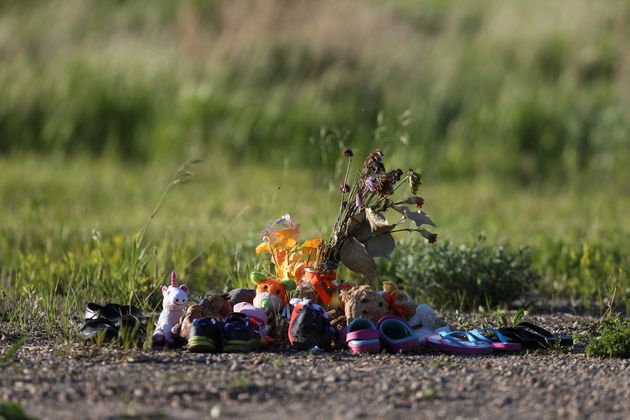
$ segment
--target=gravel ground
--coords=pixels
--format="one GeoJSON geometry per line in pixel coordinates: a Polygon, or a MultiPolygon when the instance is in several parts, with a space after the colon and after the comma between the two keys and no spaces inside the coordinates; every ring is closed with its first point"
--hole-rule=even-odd
{"type": "MultiPolygon", "coordinates": [[[[29,415],[41,418],[196,418],[203,417],[280,418],[485,418],[537,419],[558,418],[630,418],[630,360],[587,359],[579,345],[570,351],[547,350],[521,354],[468,357],[439,354],[427,351],[414,355],[354,355],[344,352],[314,355],[305,352],[198,355],[180,351],[149,351],[86,347],[79,344],[56,344],[32,335],[13,357],[6,355],[16,338],[4,323],[3,328],[0,343],[0,399],[20,403],[29,415]]],[[[553,330],[578,333],[594,322],[593,318],[563,315],[528,318],[553,330]]]]}

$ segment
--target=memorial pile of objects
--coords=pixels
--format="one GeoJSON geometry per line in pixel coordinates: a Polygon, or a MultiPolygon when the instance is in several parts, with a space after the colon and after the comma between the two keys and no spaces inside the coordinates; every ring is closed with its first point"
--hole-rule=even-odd
{"type": "MultiPolygon", "coordinates": [[[[269,266],[250,275],[252,288],[233,289],[227,293],[210,292],[196,304],[188,305],[189,290],[172,272],[170,284],[162,287],[163,309],[155,326],[151,341],[153,348],[184,348],[192,352],[246,352],[260,350],[310,350],[315,352],[348,349],[353,353],[398,352],[413,352],[423,347],[463,354],[484,354],[494,351],[513,351],[540,346],[572,344],[570,337],[558,337],[535,325],[526,323],[512,328],[453,331],[441,321],[429,305],[418,303],[393,282],[378,280],[375,257],[389,257],[396,246],[393,234],[400,232],[418,233],[433,244],[438,236],[425,227],[436,225],[423,210],[424,199],[417,195],[421,182],[421,175],[414,170],[387,170],[383,161],[384,153],[378,149],[369,154],[350,182],[349,178],[353,153],[349,148],[343,152],[348,164],[340,188],[341,196],[339,210],[329,238],[300,239],[300,227],[288,213],[264,228],[260,245],[255,250],[257,255],[269,255],[269,266]],[[340,263],[358,274],[353,282],[338,280],[337,273],[340,263]],[[404,190],[408,192],[399,198],[393,197],[404,190]]],[[[89,304],[80,334],[85,341],[113,341],[125,333],[126,341],[141,343],[145,338],[146,320],[138,310],[130,306],[89,304]]]]}

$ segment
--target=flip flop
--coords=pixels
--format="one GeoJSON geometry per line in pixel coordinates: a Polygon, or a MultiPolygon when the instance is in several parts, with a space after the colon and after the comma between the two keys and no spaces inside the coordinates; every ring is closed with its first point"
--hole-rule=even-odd
{"type": "Polygon", "coordinates": [[[498,328],[498,331],[508,338],[509,341],[513,342],[517,342],[522,344],[523,349],[536,350],[550,347],[558,344],[558,339],[561,346],[572,346],[572,339],[570,336],[560,337],[554,336],[548,331],[529,323],[524,323],[527,324],[522,326],[523,322],[515,327],[506,327],[498,328]]]}
{"type": "Polygon", "coordinates": [[[494,328],[484,328],[470,331],[470,334],[482,342],[491,344],[494,350],[505,351],[518,351],[522,350],[522,344],[518,342],[510,342],[507,337],[498,330],[494,328]],[[483,332],[489,332],[493,335],[489,337],[483,334],[483,332]]]}
{"type": "Polygon", "coordinates": [[[568,335],[558,336],[553,334],[549,331],[541,327],[531,323],[527,322],[520,322],[516,327],[517,329],[522,330],[534,335],[537,335],[543,338],[540,343],[548,347],[553,346],[569,347],[573,346],[573,341],[572,336],[568,335]]]}
{"type": "Polygon", "coordinates": [[[493,349],[492,343],[491,344],[477,340],[473,335],[465,331],[444,331],[428,337],[425,342],[425,346],[434,349],[456,354],[467,355],[483,355],[491,353],[493,349]],[[467,337],[464,339],[458,338],[455,336],[462,336],[467,337]]]}

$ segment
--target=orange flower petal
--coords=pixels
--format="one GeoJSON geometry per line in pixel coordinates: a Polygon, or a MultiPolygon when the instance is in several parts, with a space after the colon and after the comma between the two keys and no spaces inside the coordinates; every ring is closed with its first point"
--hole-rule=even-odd
{"type": "Polygon", "coordinates": [[[322,241],[322,238],[312,238],[314,239],[310,239],[304,242],[301,247],[304,248],[318,248],[320,245],[322,241]]]}
{"type": "Polygon", "coordinates": [[[270,253],[271,253],[271,250],[268,242],[263,242],[256,247],[256,254],[258,255],[263,252],[270,253]]]}

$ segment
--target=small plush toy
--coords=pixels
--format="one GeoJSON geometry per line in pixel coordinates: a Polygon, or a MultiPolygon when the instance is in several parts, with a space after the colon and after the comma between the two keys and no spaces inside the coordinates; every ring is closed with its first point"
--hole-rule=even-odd
{"type": "Polygon", "coordinates": [[[229,296],[225,294],[210,293],[198,304],[190,305],[179,320],[179,324],[173,328],[173,333],[178,335],[182,338],[187,339],[191,328],[193,320],[208,317],[214,317],[220,319],[222,319],[232,312],[232,307],[228,301],[229,296]]]}
{"type": "Polygon", "coordinates": [[[312,302],[323,306],[324,305],[319,296],[317,292],[310,282],[302,282],[297,285],[297,295],[302,298],[310,300],[312,302]]]}
{"type": "Polygon", "coordinates": [[[398,289],[397,285],[393,282],[385,281],[383,284],[383,291],[379,292],[383,297],[389,306],[389,312],[393,315],[398,316],[406,320],[408,320],[416,311],[417,304],[402,290],[398,289]]]}
{"type": "Polygon", "coordinates": [[[429,305],[425,304],[419,304],[416,309],[414,313],[409,321],[409,323],[414,329],[418,328],[423,327],[433,330],[436,328],[437,318],[437,314],[429,305]]]}
{"type": "Polygon", "coordinates": [[[252,272],[251,277],[252,281],[257,285],[256,290],[256,295],[252,304],[256,307],[266,309],[271,309],[279,314],[288,302],[288,297],[287,292],[295,289],[296,285],[293,280],[287,279],[280,281],[267,278],[264,274],[257,272],[252,272]]]}
{"type": "Polygon", "coordinates": [[[164,346],[162,345],[174,346],[175,342],[172,332],[172,327],[176,325],[181,317],[188,300],[189,288],[185,285],[178,286],[176,272],[171,272],[171,282],[170,286],[162,286],[163,302],[163,309],[158,319],[157,326],[152,338],[153,346],[164,346]]]}
{"type": "Polygon", "coordinates": [[[376,324],[378,320],[389,312],[389,306],[382,296],[378,293],[369,285],[357,286],[353,287],[347,290],[342,290],[340,296],[341,300],[343,304],[347,323],[350,324],[355,318],[364,317],[369,319],[376,324]]]}
{"type": "Polygon", "coordinates": [[[248,303],[252,303],[256,293],[255,289],[241,288],[236,288],[238,289],[233,289],[228,292],[229,298],[229,303],[233,306],[239,303],[245,302],[248,303]]]}

